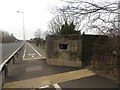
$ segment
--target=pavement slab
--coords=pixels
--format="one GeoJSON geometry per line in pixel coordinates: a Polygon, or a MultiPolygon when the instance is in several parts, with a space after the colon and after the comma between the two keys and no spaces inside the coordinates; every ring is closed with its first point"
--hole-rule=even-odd
{"type": "Polygon", "coordinates": [[[95,75],[96,74],[91,71],[87,69],[80,69],[82,70],[78,70],[62,73],[52,75],[46,76],[35,78],[24,80],[14,82],[8,83],[5,84],[3,88],[16,88],[21,86],[22,89],[23,88],[36,88],[49,85],[57,83],[59,83],[63,82],[77,79],[91,76],[95,75]],[[18,86],[19,84],[20,86],[18,86]]]}

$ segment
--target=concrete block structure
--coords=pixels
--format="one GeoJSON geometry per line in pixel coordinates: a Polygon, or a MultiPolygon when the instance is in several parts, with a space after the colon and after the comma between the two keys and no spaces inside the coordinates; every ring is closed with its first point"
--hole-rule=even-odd
{"type": "Polygon", "coordinates": [[[48,64],[55,65],[64,66],[77,67],[81,67],[82,65],[81,59],[79,58],[81,58],[82,50],[82,42],[81,35],[77,35],[73,34],[74,35],[48,35],[46,38],[46,45],[45,43],[46,47],[45,45],[46,53],[46,60],[48,64]]]}

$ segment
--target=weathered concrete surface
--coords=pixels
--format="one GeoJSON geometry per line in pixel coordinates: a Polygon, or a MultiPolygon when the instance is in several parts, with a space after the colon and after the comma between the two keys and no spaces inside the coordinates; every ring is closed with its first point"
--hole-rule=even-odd
{"type": "Polygon", "coordinates": [[[30,79],[24,80],[8,83],[6,83],[3,88],[36,88],[49,85],[57,83],[59,83],[63,82],[77,79],[91,76],[95,75],[93,72],[87,69],[81,69],[83,70],[79,70],[68,72],[62,73],[46,76],[41,77],[30,79]]]}
{"type": "Polygon", "coordinates": [[[81,36],[77,35],[50,35],[46,37],[46,59],[48,64],[63,66],[79,67],[83,66],[82,65],[81,59],[82,45],[81,36]]]}

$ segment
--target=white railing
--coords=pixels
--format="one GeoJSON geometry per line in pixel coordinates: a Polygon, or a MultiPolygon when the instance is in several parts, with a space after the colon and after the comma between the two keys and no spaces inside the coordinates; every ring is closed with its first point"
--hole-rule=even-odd
{"type": "Polygon", "coordinates": [[[8,65],[7,64],[14,56],[14,54],[15,56],[17,52],[23,47],[25,43],[24,43],[13,53],[3,62],[2,63],[1,65],[0,63],[0,90],[2,89],[3,81],[3,77],[6,75],[3,76],[4,73],[5,75],[5,70],[2,69],[6,69],[3,67],[7,67],[4,65],[8,65]]]}

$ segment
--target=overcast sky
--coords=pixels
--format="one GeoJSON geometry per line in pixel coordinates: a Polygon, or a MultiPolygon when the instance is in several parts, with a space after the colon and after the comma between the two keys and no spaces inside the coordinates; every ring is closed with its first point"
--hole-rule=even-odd
{"type": "MultiPolygon", "coordinates": [[[[48,29],[47,25],[50,20],[51,20],[54,15],[49,11],[50,7],[55,6],[53,5],[62,6],[64,3],[59,0],[0,0],[0,30],[4,30],[10,32],[8,33],[13,33],[13,35],[19,39],[23,39],[23,20],[22,13],[17,13],[17,11],[25,12],[24,13],[24,22],[26,35],[26,39],[29,39],[34,37],[34,32],[38,29],[40,28],[43,32],[44,31],[48,30],[48,29]]],[[[95,0],[93,1],[97,1],[99,0],[95,0]]]]}
{"type": "Polygon", "coordinates": [[[17,11],[25,12],[24,13],[24,22],[26,35],[26,39],[30,39],[30,38],[34,37],[34,33],[37,29],[41,28],[40,29],[43,31],[47,30],[47,23],[51,20],[54,15],[49,11],[50,7],[54,6],[55,5],[62,6],[63,2],[62,2],[59,0],[0,0],[0,30],[4,30],[10,32],[8,33],[13,33],[13,35],[19,39],[23,39],[23,18],[22,13],[17,13],[17,11]]]}

